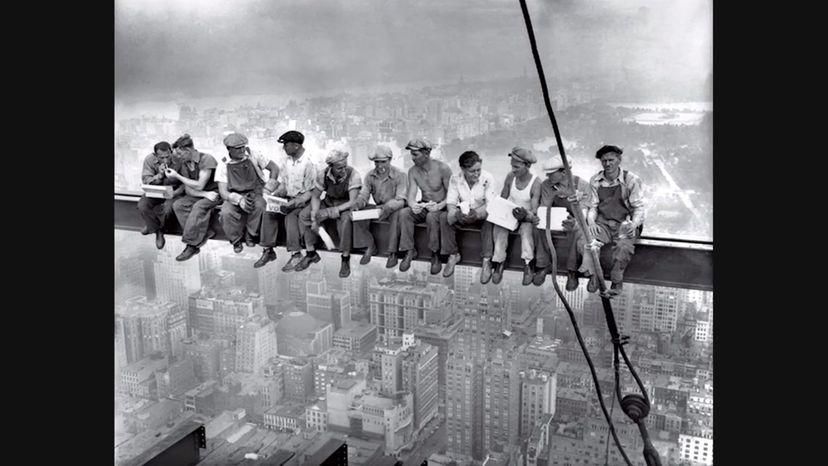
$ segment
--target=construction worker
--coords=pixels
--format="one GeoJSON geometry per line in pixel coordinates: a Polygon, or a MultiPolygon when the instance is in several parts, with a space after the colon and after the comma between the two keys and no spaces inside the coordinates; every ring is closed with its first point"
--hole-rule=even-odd
{"type": "Polygon", "coordinates": [[[225,200],[221,207],[220,218],[224,232],[236,253],[242,253],[244,242],[250,247],[256,246],[255,239],[259,236],[262,216],[266,208],[266,203],[262,195],[263,191],[271,193],[276,189],[279,170],[275,163],[260,154],[251,152],[248,146],[248,138],[238,133],[231,133],[224,138],[223,142],[227,149],[229,158],[222,158],[223,163],[217,167],[215,177],[221,197],[225,200]],[[264,174],[264,169],[269,170],[269,179],[264,174]]]}
{"type": "Polygon", "coordinates": [[[493,224],[484,220],[489,216],[486,207],[488,202],[497,196],[494,177],[488,172],[482,169],[482,159],[475,151],[465,151],[459,158],[460,173],[452,175],[446,199],[447,211],[441,214],[441,231],[445,230],[447,234],[441,236],[447,240],[445,249],[451,254],[443,271],[443,276],[448,277],[452,275],[456,264],[460,262],[461,258],[456,240],[456,227],[476,228],[480,230],[482,263],[480,281],[481,285],[488,283],[492,277],[493,238],[492,236],[493,224]]]}
{"type": "MultiPolygon", "coordinates": [[[[532,164],[537,163],[537,158],[531,150],[515,146],[508,155],[511,159],[511,170],[506,176],[502,190],[501,197],[519,205],[513,209],[513,214],[519,223],[519,231],[521,243],[521,257],[524,261],[524,271],[522,283],[525,287],[533,281],[534,237],[534,230],[538,220],[536,214],[539,203],[541,182],[530,170],[532,164]]],[[[509,230],[498,225],[493,225],[493,232],[494,245],[492,282],[496,284],[500,283],[505,265],[509,234],[509,230]]]]}
{"type": "Polygon", "coordinates": [[[184,261],[199,253],[201,247],[211,238],[215,236],[215,232],[209,228],[211,217],[215,208],[222,202],[214,176],[218,163],[212,155],[195,150],[192,138],[188,134],[184,134],[174,142],[173,147],[182,160],[181,174],[172,168],[167,168],[165,172],[167,177],[177,179],[184,185],[185,195],[174,202],[173,209],[178,220],[183,229],[182,242],[186,244],[184,251],[176,257],[176,261],[184,261]]]}
{"type": "MultiPolygon", "coordinates": [[[[372,209],[379,208],[381,212],[378,221],[389,221],[389,230],[388,257],[385,268],[392,268],[396,266],[398,260],[396,254],[399,242],[400,229],[399,222],[399,212],[406,205],[407,186],[407,175],[390,163],[394,153],[388,146],[379,145],[369,157],[374,164],[374,168],[369,171],[363,181],[357,200],[352,210],[372,209]],[[367,204],[373,199],[374,205],[367,204]]],[[[359,263],[363,265],[368,264],[376,251],[376,243],[368,228],[361,230],[354,229],[355,241],[363,243],[362,238],[355,238],[360,234],[367,234],[369,245],[359,263]]]]}
{"type": "Polygon", "coordinates": [[[302,245],[303,227],[299,219],[300,212],[310,201],[317,171],[314,163],[303,147],[304,136],[301,132],[290,130],[281,135],[277,142],[283,144],[283,149],[287,156],[283,163],[279,166],[278,185],[274,195],[288,200],[286,204],[281,207],[280,212],[265,212],[262,216],[262,220],[260,244],[264,248],[261,258],[254,264],[254,268],[260,268],[277,258],[275,251],[278,228],[278,216],[283,217],[286,231],[286,248],[288,252],[292,253],[291,257],[281,270],[286,272],[292,270],[302,259],[302,245]]]}
{"type": "MultiPolygon", "coordinates": [[[[586,221],[591,236],[602,245],[614,243],[612,258],[613,264],[610,274],[612,284],[610,292],[616,295],[622,288],[623,274],[634,252],[634,241],[640,233],[645,217],[645,206],[642,181],[637,175],[620,168],[623,150],[615,145],[604,145],[595,153],[604,168],[590,179],[591,191],[586,221]]],[[[584,254],[585,238],[582,232],[576,230],[576,237],[579,252],[584,255],[580,271],[590,277],[587,288],[590,293],[597,291],[598,284],[592,260],[584,254]]]]}
{"type": "Polygon", "coordinates": [[[304,226],[304,238],[307,254],[295,267],[295,271],[301,271],[321,260],[315,249],[319,227],[336,226],[341,254],[341,265],[339,276],[344,279],[350,275],[350,252],[352,247],[362,248],[369,246],[371,238],[367,231],[370,222],[353,222],[350,208],[355,205],[362,185],[362,177],[356,169],[348,165],[348,152],[334,149],[330,152],[325,160],[327,168],[318,175],[312,193],[310,205],[306,206],[300,214],[300,221],[304,226]],[[359,230],[359,234],[354,234],[354,230],[359,230]],[[325,197],[320,199],[324,191],[325,197]]]}
{"type": "MultiPolygon", "coordinates": [[[[441,239],[440,216],[446,207],[446,196],[452,172],[448,164],[430,158],[433,144],[425,138],[415,138],[408,142],[405,149],[410,151],[414,165],[409,169],[408,180],[407,207],[403,208],[400,214],[400,241],[399,250],[406,253],[398,270],[405,272],[410,268],[411,261],[417,257],[417,253],[414,242],[414,225],[425,222],[427,226],[428,244],[431,254],[431,274],[435,275],[439,273],[442,267],[439,256],[441,249],[441,239]],[[422,194],[420,203],[416,199],[418,188],[422,194]]],[[[442,250],[443,254],[450,254],[450,251],[442,250]]]]}
{"type": "Polygon", "coordinates": [[[167,177],[165,171],[169,167],[180,171],[181,159],[175,156],[169,143],[164,140],[154,145],[153,152],[145,157],[142,170],[142,184],[151,185],[166,185],[175,186],[172,198],[168,199],[152,198],[143,195],[139,201],[137,207],[140,212],[145,224],[141,231],[142,235],[156,234],[156,247],[162,250],[165,244],[164,231],[168,221],[173,214],[173,204],[185,191],[179,179],[167,177]]]}
{"type": "MultiPolygon", "coordinates": [[[[575,232],[577,225],[572,208],[572,202],[578,201],[585,219],[591,189],[586,180],[573,175],[573,179],[576,189],[571,188],[569,179],[566,175],[563,163],[560,159],[550,158],[544,162],[543,168],[546,178],[541,184],[540,207],[565,207],[570,215],[563,221],[563,227],[566,234],[566,240],[570,246],[566,261],[567,279],[565,290],[572,291],[578,288],[578,256],[575,238],[575,232]]],[[[535,229],[535,274],[533,280],[533,285],[540,286],[544,283],[547,274],[551,272],[551,252],[545,236],[545,225],[541,223],[539,227],[544,229],[535,229]]]]}

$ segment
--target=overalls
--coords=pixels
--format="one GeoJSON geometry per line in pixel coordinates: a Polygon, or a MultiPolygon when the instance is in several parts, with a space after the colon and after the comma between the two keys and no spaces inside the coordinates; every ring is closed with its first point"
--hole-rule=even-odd
{"type": "MultiPolygon", "coordinates": [[[[324,228],[334,222],[336,223],[339,240],[339,251],[350,253],[352,247],[359,248],[367,248],[370,244],[370,237],[367,233],[370,222],[353,222],[350,209],[339,213],[339,217],[335,219],[327,219],[320,223],[320,228],[324,228]],[[360,230],[354,235],[354,229],[360,230]],[[359,244],[353,244],[355,239],[359,244]]],[[[320,204],[320,209],[337,206],[349,201],[349,182],[353,171],[353,167],[347,166],[346,173],[340,181],[336,183],[329,178],[330,169],[326,170],[324,187],[326,195],[320,204]]],[[[300,214],[300,220],[304,227],[304,240],[306,246],[316,244],[319,235],[310,228],[312,223],[311,214],[311,206],[307,205],[300,214]]]]}
{"type": "Polygon", "coordinates": [[[231,244],[235,244],[243,240],[246,234],[250,239],[259,236],[262,215],[266,204],[262,195],[264,183],[256,166],[250,158],[246,158],[245,160],[227,165],[227,190],[232,193],[237,193],[243,195],[248,208],[253,208],[249,213],[229,201],[225,201],[221,209],[221,220],[223,229],[231,244]]]}
{"type": "MultiPolygon", "coordinates": [[[[204,198],[186,195],[174,202],[173,209],[178,220],[183,229],[182,238],[183,243],[197,247],[205,240],[214,208],[222,203],[220,196],[214,201],[204,198]]],[[[189,179],[198,180],[200,171],[199,162],[182,161],[182,175],[189,179]]],[[[218,186],[214,179],[215,170],[211,170],[209,180],[202,191],[218,191],[218,186]]],[[[203,156],[199,153],[199,159],[203,156]]]]}

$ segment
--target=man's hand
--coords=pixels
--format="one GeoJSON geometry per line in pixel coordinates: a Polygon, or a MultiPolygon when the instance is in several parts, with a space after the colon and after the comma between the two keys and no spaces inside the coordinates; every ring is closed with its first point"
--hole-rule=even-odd
{"type": "Polygon", "coordinates": [[[576,220],[571,215],[562,221],[562,224],[564,231],[571,231],[575,229],[576,225],[576,220]]]}
{"type": "Polygon", "coordinates": [[[426,204],[425,209],[430,212],[434,212],[439,210],[438,208],[438,204],[433,202],[428,202],[430,203],[426,204]]]}
{"type": "Polygon", "coordinates": [[[478,220],[479,219],[477,211],[473,209],[470,209],[469,213],[465,215],[463,221],[466,223],[472,223],[478,220]]]}
{"type": "Polygon", "coordinates": [[[393,212],[391,208],[389,208],[388,204],[384,204],[380,206],[380,210],[381,210],[378,220],[384,220],[390,216],[393,212]]]}
{"type": "Polygon", "coordinates": [[[528,211],[525,222],[526,221],[530,222],[534,225],[538,225],[540,221],[540,218],[536,215],[535,215],[528,211]]]}
{"type": "Polygon", "coordinates": [[[458,209],[453,211],[452,211],[447,214],[447,222],[449,225],[453,225],[459,222],[463,215],[461,211],[458,209]]]}
{"type": "Polygon", "coordinates": [[[265,192],[269,193],[267,194],[272,194],[275,190],[278,184],[278,181],[274,179],[269,179],[265,184],[264,188],[263,188],[265,192]]]}
{"type": "Polygon", "coordinates": [[[288,210],[294,208],[295,204],[296,206],[295,198],[288,201],[284,204],[282,205],[281,209],[288,210]]]}
{"type": "Polygon", "coordinates": [[[171,168],[167,168],[164,172],[165,176],[171,178],[178,178],[179,176],[179,174],[175,170],[171,168]]]}
{"type": "Polygon", "coordinates": [[[423,207],[421,204],[417,203],[413,205],[412,204],[411,209],[412,213],[416,214],[420,214],[422,212],[423,208],[423,207]]]}
{"type": "Polygon", "coordinates": [[[628,237],[632,237],[633,236],[635,232],[635,228],[631,222],[623,222],[620,227],[620,233],[628,237]]]}
{"type": "Polygon", "coordinates": [[[319,221],[315,219],[313,219],[311,224],[310,229],[315,232],[318,232],[319,226],[320,228],[319,221]]]}
{"type": "Polygon", "coordinates": [[[203,192],[203,197],[206,198],[212,202],[215,202],[219,197],[219,193],[218,193],[214,191],[207,191],[203,192]]]}
{"type": "Polygon", "coordinates": [[[589,224],[587,228],[593,239],[597,238],[600,232],[600,230],[597,225],[597,224],[593,223],[589,224]]]}
{"type": "Polygon", "coordinates": [[[578,190],[576,190],[574,194],[569,194],[566,199],[570,202],[575,202],[579,200],[582,196],[582,192],[578,190]]]}
{"type": "Polygon", "coordinates": [[[246,199],[242,197],[239,201],[238,205],[243,211],[248,212],[248,207],[246,199]]]}
{"type": "Polygon", "coordinates": [[[527,217],[528,213],[526,209],[522,207],[517,207],[513,209],[512,213],[515,218],[520,222],[521,222],[525,221],[526,217],[527,217]]]}

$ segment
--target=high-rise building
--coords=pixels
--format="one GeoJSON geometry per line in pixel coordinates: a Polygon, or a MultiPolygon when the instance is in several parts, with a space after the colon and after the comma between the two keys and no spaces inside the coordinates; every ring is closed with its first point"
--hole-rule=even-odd
{"type": "Polygon", "coordinates": [[[438,414],[438,401],[439,397],[438,384],[438,347],[419,341],[412,346],[408,347],[401,354],[402,390],[410,391],[413,395],[414,413],[414,427],[417,431],[438,414]]]}
{"type": "Polygon", "coordinates": [[[265,364],[273,357],[277,355],[277,344],[275,328],[271,321],[260,316],[255,316],[244,323],[240,326],[237,333],[236,356],[236,371],[249,373],[260,374],[265,364]]]}
{"type": "Polygon", "coordinates": [[[333,291],[328,291],[320,293],[311,293],[309,289],[307,296],[307,312],[314,317],[325,322],[331,323],[336,331],[347,325],[351,322],[351,304],[349,292],[333,291]]]}
{"type": "Polygon", "coordinates": [[[289,356],[306,356],[323,354],[331,348],[333,337],[333,325],[315,318],[305,312],[294,311],[285,316],[276,323],[277,338],[279,354],[289,356]]]}
{"type": "Polygon", "coordinates": [[[248,249],[239,254],[226,254],[221,256],[221,269],[233,272],[235,274],[236,286],[245,287],[248,291],[255,292],[260,292],[258,272],[262,269],[254,269],[253,265],[259,257],[258,253],[248,249]]]}
{"type": "Polygon", "coordinates": [[[455,267],[454,278],[454,287],[455,295],[465,295],[468,291],[470,286],[477,281],[480,271],[479,267],[475,267],[459,265],[455,267]]]}
{"type": "Polygon", "coordinates": [[[333,347],[342,348],[356,355],[367,355],[374,347],[377,341],[377,329],[376,325],[366,322],[352,322],[351,324],[336,331],[333,336],[333,347]]]}
{"type": "Polygon", "coordinates": [[[373,277],[369,283],[369,299],[370,319],[377,327],[380,341],[385,342],[395,337],[401,337],[403,333],[412,332],[418,325],[427,324],[440,324],[446,322],[451,316],[450,296],[448,288],[444,285],[420,283],[413,283],[397,279],[396,280],[384,279],[378,281],[373,277]]]}
{"type": "Polygon", "coordinates": [[[652,332],[671,333],[676,331],[679,311],[683,298],[686,294],[681,289],[653,286],[637,286],[634,291],[633,310],[633,324],[636,330],[643,332],[652,332]]]}
{"type": "Polygon", "coordinates": [[[169,362],[166,357],[147,357],[141,359],[126,366],[121,370],[121,381],[119,387],[120,392],[133,397],[138,397],[150,399],[157,399],[158,392],[157,385],[156,372],[165,370],[168,366],[169,362]]]}
{"type": "Polygon", "coordinates": [[[116,290],[116,298],[122,301],[138,296],[146,296],[147,289],[144,266],[144,262],[140,257],[134,256],[120,259],[118,265],[119,272],[116,290]]]}
{"type": "Polygon", "coordinates": [[[359,424],[357,418],[352,417],[352,407],[356,399],[362,394],[366,387],[366,380],[363,378],[357,378],[350,377],[337,380],[328,387],[326,398],[328,417],[328,424],[329,430],[335,430],[348,433],[351,432],[352,424],[359,424]]]}
{"type": "Polygon", "coordinates": [[[181,310],[176,303],[164,301],[149,301],[145,296],[137,296],[127,300],[115,308],[120,322],[116,329],[122,333],[118,337],[123,343],[127,363],[131,363],[139,360],[154,353],[161,353],[166,356],[181,355],[180,340],[186,337],[186,324],[183,319],[181,310]]]}
{"type": "Polygon", "coordinates": [[[263,298],[260,293],[250,292],[241,286],[228,289],[204,289],[190,296],[189,303],[190,324],[194,337],[203,334],[217,338],[235,339],[239,327],[253,315],[266,315],[263,298]]]}
{"type": "Polygon", "coordinates": [[[201,287],[199,265],[197,261],[191,261],[179,262],[175,260],[175,255],[169,247],[158,252],[154,265],[155,285],[157,299],[169,301],[176,303],[183,309],[188,309],[188,299],[190,295],[198,291],[201,287]]]}
{"type": "Polygon", "coordinates": [[[315,397],[313,364],[308,360],[301,358],[284,359],[284,393],[287,398],[293,400],[303,402],[307,399],[315,397]]]}
{"type": "Polygon", "coordinates": [[[187,391],[198,385],[194,369],[194,361],[191,359],[186,359],[170,364],[169,367],[155,373],[158,393],[158,399],[163,399],[168,397],[179,398],[187,391]]]}
{"type": "Polygon", "coordinates": [[[455,340],[464,323],[464,319],[460,318],[447,322],[444,326],[432,325],[426,325],[417,327],[414,331],[415,337],[425,343],[435,346],[438,350],[438,411],[440,415],[445,417],[446,413],[447,362],[451,342],[455,340]]]}
{"type": "Polygon", "coordinates": [[[529,437],[535,429],[544,415],[554,416],[557,385],[556,374],[531,369],[526,372],[520,371],[521,387],[521,423],[520,436],[524,439],[529,437]]]}
{"type": "Polygon", "coordinates": [[[192,359],[194,366],[194,371],[197,378],[202,382],[217,379],[219,375],[220,361],[219,357],[221,350],[221,344],[218,340],[205,339],[201,340],[193,338],[182,341],[184,359],[192,359]]]}

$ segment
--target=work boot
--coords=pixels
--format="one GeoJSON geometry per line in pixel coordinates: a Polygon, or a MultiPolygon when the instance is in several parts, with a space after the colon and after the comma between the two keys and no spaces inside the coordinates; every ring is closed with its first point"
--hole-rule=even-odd
{"type": "Polygon", "coordinates": [[[244,244],[249,247],[252,248],[256,246],[256,243],[253,237],[248,234],[246,234],[244,240],[244,244]]]}
{"type": "Polygon", "coordinates": [[[376,247],[374,242],[372,242],[368,248],[365,251],[363,255],[360,260],[360,264],[363,265],[370,263],[372,257],[375,253],[376,251],[376,247]]]}
{"type": "Polygon", "coordinates": [[[156,246],[159,250],[163,249],[165,245],[165,238],[163,233],[161,230],[157,230],[159,231],[156,231],[156,238],[155,242],[156,246]]]}
{"type": "Polygon", "coordinates": [[[573,291],[577,289],[579,285],[579,281],[576,272],[572,271],[568,271],[567,276],[567,281],[565,287],[566,291],[573,291]]]}
{"type": "Polygon", "coordinates": [[[617,295],[621,293],[623,288],[623,283],[621,282],[612,282],[610,291],[613,295],[617,295]]]}
{"type": "Polygon", "coordinates": [[[587,291],[590,293],[595,293],[599,288],[597,275],[593,274],[594,275],[590,275],[588,284],[587,285],[587,291]]]}
{"type": "Polygon", "coordinates": [[[444,270],[443,271],[443,277],[449,277],[453,275],[455,267],[461,260],[461,256],[458,252],[450,255],[448,259],[444,270]]]}
{"type": "Polygon", "coordinates": [[[200,252],[200,250],[197,246],[187,245],[184,251],[176,257],[176,261],[185,261],[189,259],[200,252]]]}
{"type": "Polygon", "coordinates": [[[523,274],[523,278],[522,283],[523,286],[527,286],[531,284],[533,280],[534,270],[532,261],[525,263],[523,274]]]}
{"type": "Polygon", "coordinates": [[[542,286],[545,281],[547,275],[550,271],[548,267],[544,267],[535,271],[533,276],[532,283],[536,286],[542,286]]]}
{"type": "Polygon", "coordinates": [[[281,270],[285,272],[293,271],[298,263],[302,260],[302,256],[301,252],[296,251],[298,252],[294,252],[288,262],[283,266],[281,270]]]}
{"type": "Polygon", "coordinates": [[[341,267],[339,273],[339,277],[342,278],[347,278],[350,274],[350,256],[342,256],[341,261],[341,267]]]}
{"type": "Polygon", "coordinates": [[[433,275],[439,274],[442,267],[442,265],[440,261],[439,256],[436,252],[432,252],[430,273],[433,275]]]}
{"type": "Polygon", "coordinates": [[[235,243],[233,243],[233,247],[234,253],[238,254],[242,252],[244,248],[243,245],[243,241],[240,240],[235,243]]]}
{"type": "Polygon", "coordinates": [[[400,265],[399,271],[404,272],[410,268],[411,262],[413,260],[417,257],[417,253],[416,249],[409,249],[406,253],[400,265]]]}
{"type": "Polygon", "coordinates": [[[396,252],[389,252],[389,253],[385,268],[389,269],[393,268],[397,265],[398,261],[398,260],[396,252]]]}
{"type": "Polygon", "coordinates": [[[294,270],[298,272],[302,271],[306,269],[314,263],[318,262],[322,259],[316,251],[309,251],[295,267],[294,270]]]}
{"type": "Polygon", "coordinates": [[[494,268],[491,280],[493,284],[498,284],[502,281],[503,271],[505,267],[505,261],[497,263],[493,263],[494,268]]]}
{"type": "Polygon", "coordinates": [[[140,232],[140,234],[145,236],[150,234],[153,232],[148,228],[150,227],[144,226],[140,232]]]}
{"type": "MultiPolygon", "coordinates": [[[[261,268],[269,262],[276,260],[277,256],[273,248],[267,247],[269,248],[264,248],[262,255],[253,265],[254,268],[261,268]]],[[[241,241],[239,245],[241,248],[241,241]]]]}
{"type": "Polygon", "coordinates": [[[487,284],[492,278],[492,265],[491,258],[483,258],[483,261],[481,269],[480,282],[482,284],[487,284]]]}

